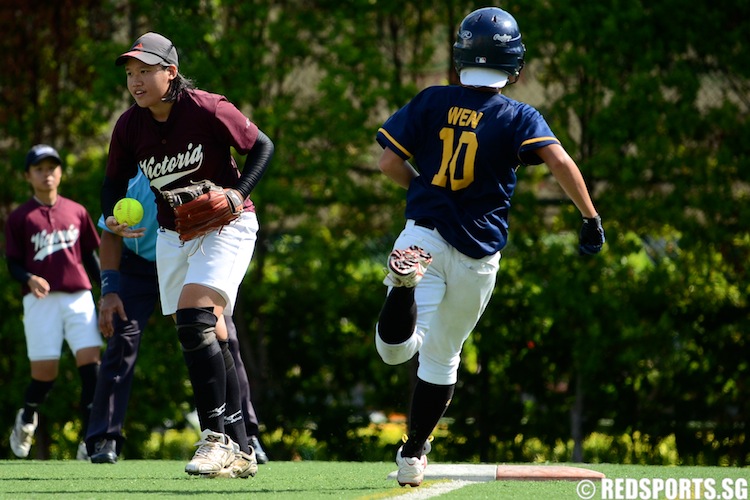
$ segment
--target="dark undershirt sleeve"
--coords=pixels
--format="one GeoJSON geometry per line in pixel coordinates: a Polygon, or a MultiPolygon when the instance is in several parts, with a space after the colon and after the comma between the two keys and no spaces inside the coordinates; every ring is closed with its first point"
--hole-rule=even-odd
{"type": "Polygon", "coordinates": [[[273,143],[269,137],[259,130],[256,142],[248,154],[239,180],[237,184],[234,188],[240,192],[243,198],[247,198],[257,184],[267,168],[272,158],[275,148],[273,143]]]}
{"type": "Polygon", "coordinates": [[[114,179],[109,177],[105,177],[103,183],[100,196],[101,211],[104,216],[105,220],[110,216],[112,216],[115,204],[121,199],[125,197],[128,186],[128,179],[114,179]]]}
{"type": "Polygon", "coordinates": [[[10,274],[12,278],[21,283],[26,284],[31,277],[33,273],[28,272],[22,264],[17,259],[7,258],[7,266],[10,274]]]}
{"type": "Polygon", "coordinates": [[[100,263],[99,258],[95,250],[90,253],[82,255],[82,261],[83,265],[87,272],[90,278],[97,286],[101,285],[100,267],[100,263]]]}

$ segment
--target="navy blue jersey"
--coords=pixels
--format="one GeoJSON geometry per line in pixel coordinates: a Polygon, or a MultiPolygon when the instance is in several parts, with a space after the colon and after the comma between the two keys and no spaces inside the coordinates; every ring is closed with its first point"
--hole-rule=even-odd
{"type": "Polygon", "coordinates": [[[429,219],[446,240],[460,252],[474,258],[490,255],[502,249],[506,244],[510,203],[516,184],[516,170],[519,165],[534,165],[542,162],[535,152],[538,148],[559,142],[540,113],[530,105],[516,101],[500,94],[459,86],[438,86],[425,89],[389,118],[378,131],[377,140],[382,147],[388,147],[405,160],[412,160],[420,175],[410,183],[407,196],[406,214],[407,219],[429,219]]]}

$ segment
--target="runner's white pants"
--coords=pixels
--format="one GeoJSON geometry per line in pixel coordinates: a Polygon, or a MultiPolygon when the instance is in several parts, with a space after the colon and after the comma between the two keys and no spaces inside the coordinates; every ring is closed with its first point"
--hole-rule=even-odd
{"type": "Polygon", "coordinates": [[[481,259],[473,259],[459,252],[445,241],[438,231],[414,225],[414,221],[408,220],[404,229],[394,243],[394,249],[404,249],[415,244],[431,254],[433,259],[415,290],[418,315],[416,329],[411,338],[402,344],[390,345],[382,341],[376,331],[376,348],[386,364],[400,364],[410,360],[418,351],[419,355],[418,377],[427,382],[438,385],[450,385],[456,383],[462,348],[489,303],[494,287],[501,257],[499,252],[481,259]]]}

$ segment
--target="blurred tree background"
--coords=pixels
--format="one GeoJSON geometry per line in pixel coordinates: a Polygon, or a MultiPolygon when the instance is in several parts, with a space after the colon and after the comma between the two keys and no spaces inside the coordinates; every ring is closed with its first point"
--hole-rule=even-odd
{"type": "MultiPolygon", "coordinates": [[[[604,253],[593,259],[579,259],[575,246],[580,217],[543,166],[522,169],[511,218],[511,238],[504,253],[494,299],[465,349],[458,390],[435,441],[435,459],[473,461],[569,460],[732,465],[750,464],[750,364],[748,299],[750,250],[750,64],[750,4],[741,0],[680,2],[676,1],[517,2],[499,5],[517,17],[527,48],[527,64],[520,82],[505,93],[539,108],[583,171],[603,218],[608,240],[604,253]]],[[[0,222],[31,193],[23,177],[23,157],[31,145],[42,141],[58,147],[65,161],[61,194],[83,203],[97,219],[99,191],[113,122],[131,103],[122,71],[113,61],[141,33],[158,30],[178,46],[181,71],[201,88],[226,95],[273,139],[277,149],[272,165],[253,195],[262,226],[256,253],[241,290],[237,323],[256,404],[273,459],[392,460],[396,438],[386,432],[406,411],[415,364],[389,368],[380,361],[373,346],[374,325],[384,294],[381,267],[403,223],[404,193],[378,173],[375,132],[384,119],[425,86],[455,82],[450,51],[460,19],[485,3],[444,0],[429,4],[408,0],[233,1],[67,0],[38,4],[9,0],[0,5],[0,62],[0,222]]],[[[148,451],[153,432],[185,427],[185,414],[192,409],[190,388],[171,322],[157,314],[145,332],[127,424],[126,457],[166,456],[167,450],[148,451]]],[[[0,383],[0,458],[12,456],[7,441],[28,375],[19,287],[0,265],[0,383]]],[[[62,458],[74,456],[78,376],[66,346],[60,376],[45,406],[32,456],[62,458]]]]}

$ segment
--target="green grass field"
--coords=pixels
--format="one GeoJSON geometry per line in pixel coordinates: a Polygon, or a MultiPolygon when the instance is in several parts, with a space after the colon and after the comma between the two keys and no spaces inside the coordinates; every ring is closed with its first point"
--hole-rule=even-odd
{"type": "MultiPolygon", "coordinates": [[[[98,465],[74,461],[45,461],[13,460],[0,462],[0,500],[39,499],[53,500],[187,498],[193,499],[214,498],[229,499],[260,498],[316,500],[321,499],[343,499],[380,500],[404,495],[404,500],[418,492],[424,494],[442,489],[449,490],[450,482],[446,480],[425,481],[420,488],[400,488],[395,481],[385,479],[396,468],[393,463],[293,462],[272,462],[260,466],[256,477],[247,479],[204,479],[187,476],[183,471],[184,461],[123,460],[114,465],[98,465]]],[[[580,499],[574,481],[496,481],[487,483],[471,483],[459,488],[439,494],[439,498],[462,499],[510,499],[515,500],[580,499]]],[[[718,497],[727,500],[748,499],[747,480],[750,476],[750,468],[690,467],[669,467],[596,464],[583,467],[602,472],[609,478],[660,478],[664,480],[682,478],[713,478],[718,486],[726,478],[738,483],[730,496],[718,497]],[[744,497],[741,485],[744,480],[744,497]]],[[[707,498],[693,492],[686,499],[707,498]]],[[[603,498],[598,490],[592,499],[603,498]]],[[[654,498],[668,498],[663,495],[654,498]]]]}

